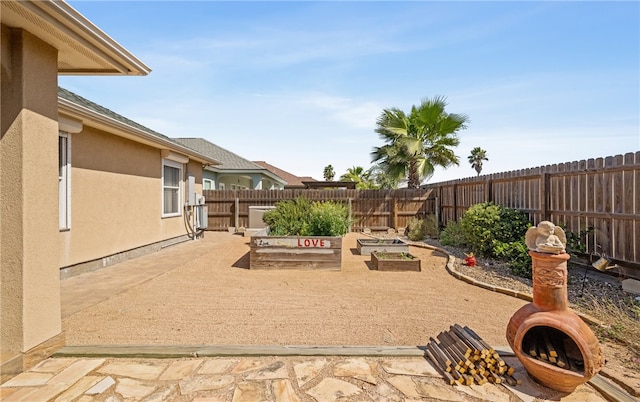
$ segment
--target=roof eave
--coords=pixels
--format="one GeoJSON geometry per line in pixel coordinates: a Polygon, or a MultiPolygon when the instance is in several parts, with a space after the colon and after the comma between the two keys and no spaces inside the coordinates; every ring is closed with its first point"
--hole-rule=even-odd
{"type": "Polygon", "coordinates": [[[284,185],[288,183],[285,180],[269,171],[265,169],[255,170],[251,169],[240,169],[226,168],[219,166],[210,166],[205,169],[218,173],[233,174],[261,174],[268,177],[273,180],[284,185]]]}
{"type": "Polygon", "coordinates": [[[41,0],[39,1],[3,1],[2,23],[11,27],[25,29],[57,48],[59,52],[58,74],[89,75],[146,75],[150,73],[151,69],[67,3],[60,0],[41,0]]]}

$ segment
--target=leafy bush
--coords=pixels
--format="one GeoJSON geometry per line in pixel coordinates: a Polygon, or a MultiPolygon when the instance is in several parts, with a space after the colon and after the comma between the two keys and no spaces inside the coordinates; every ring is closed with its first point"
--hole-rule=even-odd
{"type": "Polygon", "coordinates": [[[565,232],[566,236],[567,242],[566,248],[568,253],[575,254],[583,254],[587,252],[588,245],[589,241],[589,237],[591,237],[595,231],[595,229],[592,225],[585,229],[581,229],[578,233],[572,232],[567,230],[565,225],[560,225],[565,232]]]}
{"type": "Polygon", "coordinates": [[[462,247],[467,246],[465,234],[461,224],[458,222],[450,221],[440,234],[440,243],[445,246],[462,247]]]}
{"type": "Polygon", "coordinates": [[[415,241],[419,241],[423,239],[428,236],[431,237],[438,237],[438,232],[437,224],[435,219],[435,215],[427,215],[424,219],[412,218],[408,221],[407,230],[407,236],[410,240],[415,241]]]}
{"type": "Polygon", "coordinates": [[[494,242],[509,243],[524,240],[524,236],[527,230],[531,225],[526,214],[520,211],[491,203],[478,203],[469,208],[460,222],[464,232],[465,240],[474,253],[483,256],[496,256],[494,249],[495,245],[494,242]]]}
{"type": "Polygon", "coordinates": [[[441,236],[441,244],[457,246],[467,246],[476,254],[486,257],[493,257],[507,262],[512,272],[516,275],[531,278],[531,261],[525,241],[525,235],[527,230],[531,225],[526,214],[520,211],[491,203],[479,203],[468,209],[463,218],[456,224],[451,224],[446,227],[441,236]]]}
{"type": "Polygon", "coordinates": [[[263,216],[263,221],[269,226],[271,235],[279,236],[294,235],[300,235],[308,230],[304,227],[308,224],[312,207],[312,203],[307,198],[299,197],[294,200],[288,200],[277,202],[275,205],[276,208],[265,212],[263,216]]]}
{"type": "Polygon", "coordinates": [[[310,219],[309,223],[306,228],[306,233],[302,235],[329,236],[342,236],[348,232],[350,224],[348,214],[348,208],[344,205],[334,202],[329,201],[327,202],[315,202],[311,210],[310,219]]]}
{"type": "Polygon", "coordinates": [[[312,202],[303,197],[299,197],[294,200],[287,200],[278,202],[275,209],[267,211],[263,216],[263,220],[269,227],[270,231],[270,235],[279,236],[342,236],[348,232],[350,223],[348,216],[348,208],[341,204],[330,201],[324,202],[312,202]]]}
{"type": "Polygon", "coordinates": [[[494,244],[494,252],[496,257],[500,259],[508,262],[510,270],[513,274],[523,277],[530,278],[532,277],[531,259],[528,253],[528,249],[523,237],[522,240],[514,242],[505,243],[497,241],[494,244]]]}

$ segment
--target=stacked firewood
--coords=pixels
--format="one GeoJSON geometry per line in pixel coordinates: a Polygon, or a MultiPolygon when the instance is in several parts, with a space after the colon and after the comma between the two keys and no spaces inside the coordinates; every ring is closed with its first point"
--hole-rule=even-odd
{"type": "Polygon", "coordinates": [[[454,324],[449,331],[443,331],[437,336],[437,340],[432,337],[426,346],[425,355],[450,385],[460,385],[484,384],[488,382],[497,384],[505,382],[511,385],[516,385],[522,382],[513,377],[515,369],[504,362],[496,351],[483,340],[470,328],[454,324]]]}
{"type": "Polygon", "coordinates": [[[523,342],[523,351],[534,358],[567,370],[578,372],[584,371],[584,364],[581,353],[577,345],[568,336],[556,333],[551,334],[547,331],[535,329],[531,331],[531,336],[526,336],[523,342]]]}

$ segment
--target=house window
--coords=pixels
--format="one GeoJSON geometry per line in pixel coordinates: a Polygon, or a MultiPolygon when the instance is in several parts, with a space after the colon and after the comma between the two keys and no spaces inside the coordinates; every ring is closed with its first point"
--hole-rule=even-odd
{"type": "Polygon", "coordinates": [[[203,179],[203,190],[214,190],[215,188],[215,184],[213,180],[207,179],[203,179]]]}
{"type": "Polygon", "coordinates": [[[162,217],[180,216],[181,215],[182,173],[182,164],[164,159],[163,164],[162,180],[163,186],[163,212],[162,217]]]}
{"type": "Polygon", "coordinates": [[[71,148],[71,139],[68,133],[60,131],[58,144],[59,152],[59,226],[60,230],[70,230],[70,186],[71,160],[70,156],[71,148]]]}
{"type": "Polygon", "coordinates": [[[223,183],[219,183],[219,190],[225,190],[225,184],[223,183]]]}

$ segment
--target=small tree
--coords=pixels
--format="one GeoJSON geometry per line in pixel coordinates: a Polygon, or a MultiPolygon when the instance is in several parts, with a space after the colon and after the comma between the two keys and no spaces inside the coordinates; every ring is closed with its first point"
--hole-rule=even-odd
{"type": "Polygon", "coordinates": [[[385,189],[397,189],[400,181],[397,177],[390,174],[387,168],[381,163],[373,165],[370,169],[371,175],[371,180],[374,185],[374,188],[385,189]]]}
{"type": "Polygon", "coordinates": [[[340,177],[340,181],[349,181],[356,182],[356,189],[373,189],[377,188],[377,187],[371,178],[371,169],[367,170],[360,166],[354,166],[348,169],[347,172],[340,177]]]}
{"type": "Polygon", "coordinates": [[[488,161],[487,154],[486,150],[479,147],[474,147],[471,151],[470,155],[468,156],[468,160],[472,167],[477,171],[477,175],[480,175],[483,167],[483,161],[488,161]]]}
{"type": "Polygon", "coordinates": [[[323,174],[325,181],[333,181],[335,174],[335,172],[333,167],[330,163],[330,165],[327,165],[324,169],[323,174]]]}

